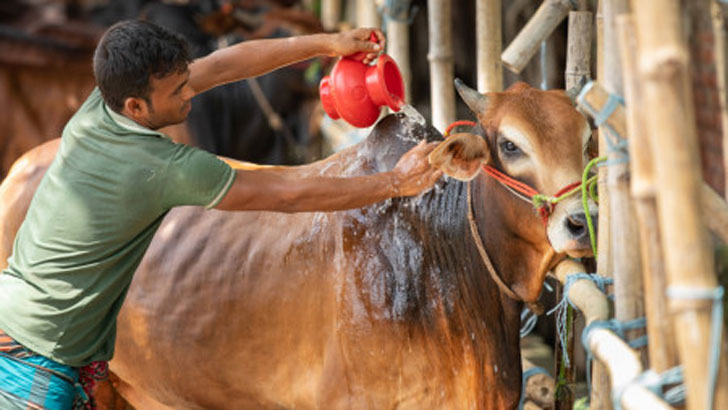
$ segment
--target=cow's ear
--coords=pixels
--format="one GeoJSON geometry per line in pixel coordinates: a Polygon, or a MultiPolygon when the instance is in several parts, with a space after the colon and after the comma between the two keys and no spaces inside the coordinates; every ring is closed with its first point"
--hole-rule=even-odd
{"type": "Polygon", "coordinates": [[[483,137],[474,134],[466,133],[452,134],[434,150],[429,154],[429,162],[449,176],[458,180],[467,181],[473,179],[477,174],[483,164],[490,162],[490,152],[487,144],[483,137]]]}

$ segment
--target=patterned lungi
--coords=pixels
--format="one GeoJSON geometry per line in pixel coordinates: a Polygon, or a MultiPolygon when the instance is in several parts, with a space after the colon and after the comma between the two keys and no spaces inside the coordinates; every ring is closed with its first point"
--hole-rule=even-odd
{"type": "Polygon", "coordinates": [[[0,330],[0,409],[16,410],[35,409],[63,410],[76,409],[92,409],[96,407],[91,395],[94,385],[99,381],[108,378],[108,367],[106,362],[94,362],[80,369],[64,365],[37,354],[21,345],[0,330]]]}

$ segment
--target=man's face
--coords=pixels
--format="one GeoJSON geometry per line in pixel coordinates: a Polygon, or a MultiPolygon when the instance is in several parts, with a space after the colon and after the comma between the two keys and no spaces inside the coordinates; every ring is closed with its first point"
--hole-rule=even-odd
{"type": "Polygon", "coordinates": [[[152,77],[150,80],[151,90],[149,97],[151,105],[147,105],[146,116],[146,121],[149,127],[153,129],[157,129],[166,126],[180,123],[184,121],[189,113],[191,108],[191,99],[194,93],[188,82],[190,73],[188,69],[183,72],[173,74],[160,78],[156,78],[152,77]]]}

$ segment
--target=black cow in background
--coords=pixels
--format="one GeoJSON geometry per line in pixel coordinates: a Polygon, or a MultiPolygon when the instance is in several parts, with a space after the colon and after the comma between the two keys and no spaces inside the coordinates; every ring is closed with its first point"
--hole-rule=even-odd
{"type": "MultiPolygon", "coordinates": [[[[253,84],[249,81],[241,81],[214,88],[194,97],[187,123],[191,143],[216,154],[258,163],[271,164],[293,164],[313,161],[321,156],[320,139],[311,120],[318,104],[318,82],[321,76],[319,60],[312,60],[272,72],[257,78],[253,84]],[[259,88],[262,93],[255,94],[251,87],[259,88]]],[[[94,12],[95,20],[107,26],[125,19],[139,17],[155,23],[180,34],[189,42],[193,58],[203,56],[222,46],[257,37],[283,37],[310,32],[320,31],[320,24],[313,16],[298,18],[309,23],[277,24],[266,18],[285,7],[274,2],[264,1],[233,2],[234,7],[222,8],[223,2],[209,0],[192,1],[187,4],[168,4],[160,1],[126,0],[113,0],[94,12]]],[[[293,15],[306,13],[298,10],[293,15]]]]}

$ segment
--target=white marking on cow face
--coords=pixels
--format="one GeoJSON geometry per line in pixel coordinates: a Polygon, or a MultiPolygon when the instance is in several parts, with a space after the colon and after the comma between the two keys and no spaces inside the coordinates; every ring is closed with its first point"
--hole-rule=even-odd
{"type": "MultiPolygon", "coordinates": [[[[557,205],[549,219],[547,226],[547,235],[550,243],[556,252],[565,253],[571,257],[585,257],[592,256],[590,241],[586,217],[583,205],[581,191],[564,200],[557,205]]],[[[591,143],[592,132],[588,124],[585,124],[581,139],[584,153],[582,168],[586,166],[589,160],[588,148],[591,143]]],[[[597,224],[598,207],[589,197],[587,202],[589,213],[592,217],[592,221],[595,228],[597,224]]],[[[565,185],[577,180],[564,183],[565,185]]]]}

